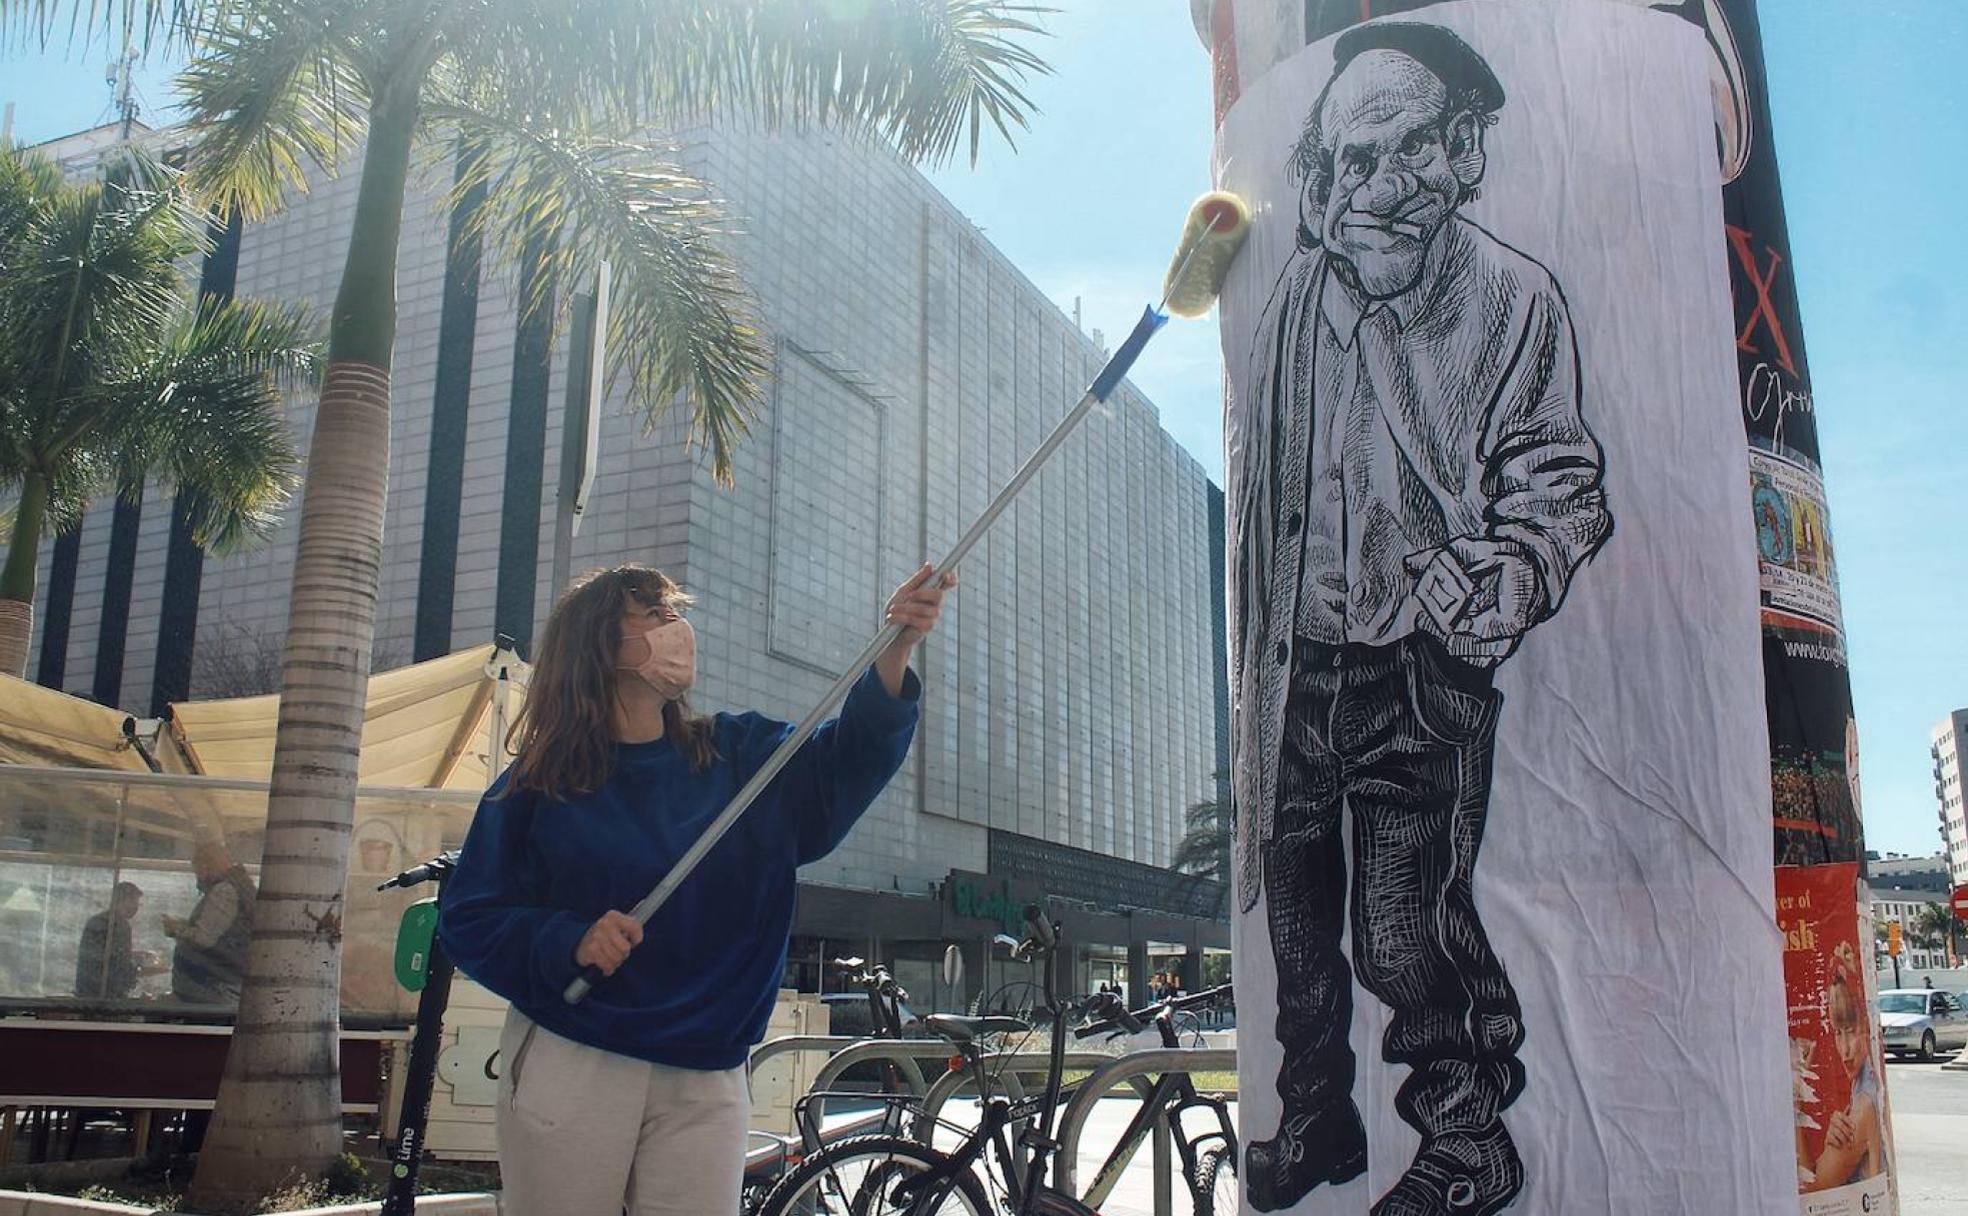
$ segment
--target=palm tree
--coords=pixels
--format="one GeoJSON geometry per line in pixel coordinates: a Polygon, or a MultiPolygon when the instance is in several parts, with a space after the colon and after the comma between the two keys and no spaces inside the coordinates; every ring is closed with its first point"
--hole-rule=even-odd
{"type": "Polygon", "coordinates": [[[1914,918],[1909,928],[1909,935],[1917,946],[1926,949],[1940,949],[1952,943],[1956,920],[1949,905],[1943,902],[1924,905],[1914,918]]]}
{"type": "Polygon", "coordinates": [[[910,159],[942,159],[966,140],[974,160],[986,122],[1007,138],[1031,110],[1020,81],[1045,67],[1020,41],[1038,32],[1023,5],[995,0],[0,0],[0,42],[41,39],[72,21],[186,48],[193,175],[219,199],[258,215],[358,146],[362,149],[351,241],[336,301],[300,516],[265,855],[242,1004],[192,1201],[204,1207],[265,1192],[296,1169],[316,1173],[340,1152],[335,970],[362,715],[372,639],[386,486],[396,259],[402,206],[416,148],[482,147],[475,169],[457,174],[458,198],[484,190],[474,223],[510,268],[527,253],[528,306],[605,258],[612,266],[611,367],[653,419],[678,399],[689,403],[692,440],[705,445],[722,480],[755,405],[771,351],[718,237],[719,212],[707,187],[626,133],[732,109],[770,124],[832,123],[885,140],[910,159]]]}
{"type": "Polygon", "coordinates": [[[192,523],[199,542],[222,550],[268,532],[293,485],[296,459],[287,435],[279,385],[310,373],[314,357],[300,311],[251,302],[193,302],[179,263],[202,248],[207,222],[174,175],[136,154],[105,181],[71,185],[42,158],[0,149],[0,490],[16,496],[0,588],[0,672],[25,674],[40,541],[73,523],[92,498],[112,489],[125,496],[151,478],[189,490],[200,506],[192,523]]]}
{"type": "Polygon", "coordinates": [[[1222,911],[1233,876],[1231,856],[1234,828],[1234,815],[1227,800],[1212,799],[1194,803],[1185,814],[1185,833],[1178,842],[1170,863],[1171,868],[1191,877],[1219,884],[1218,913],[1222,911]]]}

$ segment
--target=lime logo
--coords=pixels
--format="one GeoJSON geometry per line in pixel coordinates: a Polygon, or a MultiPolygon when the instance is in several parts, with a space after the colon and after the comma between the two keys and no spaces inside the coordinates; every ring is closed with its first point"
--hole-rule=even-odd
{"type": "Polygon", "coordinates": [[[407,1165],[399,1163],[394,1166],[392,1171],[394,1176],[398,1178],[402,1178],[407,1177],[408,1173],[407,1165]]]}

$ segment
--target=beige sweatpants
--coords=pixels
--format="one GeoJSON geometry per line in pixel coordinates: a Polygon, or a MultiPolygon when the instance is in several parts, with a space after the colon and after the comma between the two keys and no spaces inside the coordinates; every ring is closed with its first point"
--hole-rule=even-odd
{"type": "Polygon", "coordinates": [[[737,1216],[751,1102],[745,1068],[713,1072],[668,1067],[579,1044],[547,1031],[513,1008],[502,1030],[496,1126],[506,1216],[621,1216],[625,1209],[630,1216],[737,1216]]]}

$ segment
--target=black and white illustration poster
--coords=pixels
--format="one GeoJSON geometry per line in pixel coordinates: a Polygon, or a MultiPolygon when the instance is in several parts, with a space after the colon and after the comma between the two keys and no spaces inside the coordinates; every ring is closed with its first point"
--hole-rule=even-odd
{"type": "Polygon", "coordinates": [[[1385,1216],[1689,1212],[1768,1216],[1796,1210],[1783,988],[1769,865],[1770,779],[1760,660],[1758,547],[1744,465],[1709,46],[1699,30],[1636,5],[1461,1],[1351,27],[1305,48],[1243,86],[1219,127],[1217,182],[1253,205],[1254,232],[1223,293],[1238,899],[1237,942],[1245,1211],[1385,1216]]]}

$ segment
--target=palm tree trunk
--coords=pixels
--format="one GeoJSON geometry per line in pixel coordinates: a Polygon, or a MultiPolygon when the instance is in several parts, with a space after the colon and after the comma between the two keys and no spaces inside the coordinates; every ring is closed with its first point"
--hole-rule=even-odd
{"type": "Polygon", "coordinates": [[[44,523],[49,490],[44,478],[31,472],[24,479],[15,512],[4,569],[0,569],[0,672],[24,679],[32,628],[39,541],[44,523]]]}
{"type": "Polygon", "coordinates": [[[339,1051],[339,972],[342,912],[381,554],[389,444],[389,368],[395,320],[394,282],[399,232],[416,110],[414,94],[383,89],[374,105],[345,271],[331,321],[328,361],[309,454],[282,672],[282,690],[262,868],[243,993],[211,1126],[187,1202],[201,1212],[253,1200],[282,1184],[294,1169],[318,1176],[342,1151],[339,1051]]]}

